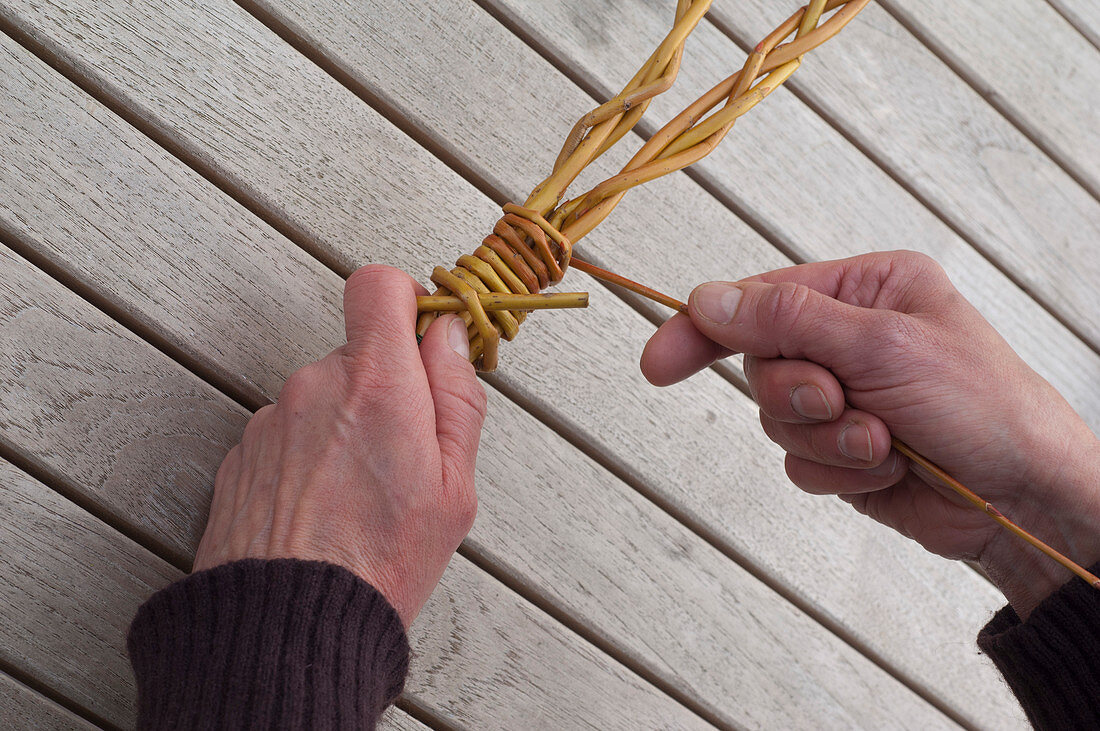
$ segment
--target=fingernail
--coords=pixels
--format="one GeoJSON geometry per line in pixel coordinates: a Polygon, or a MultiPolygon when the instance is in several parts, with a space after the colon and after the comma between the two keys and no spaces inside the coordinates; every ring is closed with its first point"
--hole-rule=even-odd
{"type": "Polygon", "coordinates": [[[863,424],[853,422],[847,425],[841,432],[838,438],[838,448],[844,455],[853,460],[867,462],[872,460],[873,450],[870,433],[867,427],[863,424]]]}
{"type": "Polygon", "coordinates": [[[873,468],[867,470],[867,473],[877,477],[884,477],[888,476],[894,472],[898,464],[899,456],[896,451],[892,451],[886,460],[881,464],[873,468]]]}
{"type": "Polygon", "coordinates": [[[448,327],[448,340],[449,344],[454,351],[465,359],[469,360],[470,350],[469,340],[466,327],[461,318],[455,317],[448,327]]]}
{"type": "Polygon", "coordinates": [[[734,318],[742,293],[740,288],[732,284],[715,282],[699,286],[692,294],[692,303],[698,314],[705,319],[717,324],[726,325],[734,318]]]}
{"type": "Polygon", "coordinates": [[[791,406],[794,412],[805,419],[817,421],[827,421],[832,419],[832,410],[822,390],[817,386],[810,384],[799,384],[791,391],[790,398],[791,406]]]}

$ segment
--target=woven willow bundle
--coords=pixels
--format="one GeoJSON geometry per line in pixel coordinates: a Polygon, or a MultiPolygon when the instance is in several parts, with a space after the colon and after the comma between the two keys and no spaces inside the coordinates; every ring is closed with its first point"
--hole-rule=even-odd
{"type": "MultiPolygon", "coordinates": [[[[709,90],[651,137],[618,174],[562,204],[565,191],[584,168],[616,143],[639,121],[653,98],[671,87],[679,69],[686,40],[709,8],[711,0],[678,0],[674,24],[667,36],[621,92],[580,119],[571,131],[548,177],[536,186],[523,205],[507,204],[491,235],[470,255],[460,256],[454,269],[436,267],[431,278],[439,287],[434,296],[418,298],[420,313],[416,335],[421,338],[440,311],[459,312],[467,325],[472,362],[482,371],[493,371],[497,365],[499,338],[514,339],[529,309],[587,306],[586,294],[539,295],[540,290],[560,282],[570,265],[603,280],[618,284],[676,309],[685,309],[683,303],[574,257],[571,246],[603,221],[630,188],[690,165],[713,151],[738,119],[785,82],[800,65],[803,55],[833,37],[868,4],[869,0],[812,0],[788,18],[753,49],[741,69],[709,90]]],[[[992,505],[904,443],[893,438],[893,447],[992,519],[1100,590],[1100,579],[1012,522],[992,505]]]]}
{"type": "MultiPolygon", "coordinates": [[[[739,118],[786,81],[799,66],[803,55],[831,38],[868,4],[869,0],[814,0],[793,14],[754,48],[741,69],[700,97],[649,139],[619,173],[579,196],[561,203],[565,191],[583,169],[628,133],[641,118],[653,98],[671,87],[679,70],[685,42],[708,9],[712,0],[678,0],[674,24],[667,36],[621,92],[580,119],[570,133],[548,177],[536,186],[523,205],[508,204],[493,231],[473,253],[460,257],[451,271],[437,266],[430,279],[439,287],[434,295],[461,299],[459,310],[469,329],[472,362],[482,371],[493,371],[497,365],[499,338],[514,339],[531,300],[512,309],[487,308],[483,302],[490,293],[504,294],[497,302],[506,302],[509,295],[533,295],[560,282],[570,264],[599,278],[622,284],[623,280],[572,256],[572,246],[606,217],[630,188],[690,165],[711,152],[739,118]]],[[[438,314],[423,307],[416,333],[421,337],[438,314]]],[[[581,306],[575,296],[561,306],[581,306]]],[[[546,300],[541,306],[554,306],[554,300],[546,300]]]]}

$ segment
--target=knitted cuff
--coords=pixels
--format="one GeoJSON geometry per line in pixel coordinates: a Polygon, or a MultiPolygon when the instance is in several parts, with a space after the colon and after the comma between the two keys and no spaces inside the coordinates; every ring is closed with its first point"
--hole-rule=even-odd
{"type": "Polygon", "coordinates": [[[409,647],[399,616],[377,590],[341,566],[290,559],[267,560],[247,559],[193,574],[155,594],[140,608],[129,630],[128,648],[137,683],[139,728],[372,728],[384,709],[400,695],[408,665],[409,647]]]}
{"type": "MultiPolygon", "coordinates": [[[[1034,726],[1039,729],[1100,728],[1100,591],[1076,577],[1040,604],[1023,623],[1010,606],[999,611],[978,636],[978,645],[995,663],[1013,690],[1034,726]]],[[[1099,564],[1092,568],[1093,573],[1100,570],[1099,564]]]]}

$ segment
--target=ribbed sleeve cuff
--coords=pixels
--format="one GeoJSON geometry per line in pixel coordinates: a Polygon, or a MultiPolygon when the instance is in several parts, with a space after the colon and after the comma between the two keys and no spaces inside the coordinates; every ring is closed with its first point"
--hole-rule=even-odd
{"type": "MultiPolygon", "coordinates": [[[[1025,623],[1021,621],[1010,606],[1000,610],[978,636],[978,645],[995,663],[1020,701],[1032,724],[1039,729],[1100,729],[1100,592],[1076,577],[1041,603],[1025,623]]],[[[1090,571],[1097,572],[1100,568],[1098,563],[1090,571]]]]}
{"type": "Polygon", "coordinates": [[[266,560],[247,559],[193,574],[153,595],[139,610],[129,631],[128,648],[138,687],[139,728],[372,728],[384,709],[400,695],[408,665],[409,648],[400,617],[377,590],[347,570],[336,565],[290,559],[266,560]]]}

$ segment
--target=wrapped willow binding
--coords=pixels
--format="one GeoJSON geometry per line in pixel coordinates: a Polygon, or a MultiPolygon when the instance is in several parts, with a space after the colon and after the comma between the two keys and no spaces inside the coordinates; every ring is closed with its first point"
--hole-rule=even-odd
{"type": "MultiPolygon", "coordinates": [[[[472,254],[460,257],[452,270],[437,266],[430,279],[439,287],[434,295],[458,297],[462,303],[460,313],[469,328],[471,360],[482,372],[496,369],[500,337],[513,340],[527,311],[502,309],[486,310],[479,295],[494,293],[531,295],[560,282],[570,264],[603,280],[623,281],[573,256],[571,247],[609,214],[628,189],[696,162],[714,149],[738,119],[780,86],[796,71],[804,54],[831,38],[868,4],[869,0],[815,0],[798,10],[755,47],[740,70],[712,88],[650,138],[619,173],[581,195],[561,203],[564,192],[585,167],[621,139],[642,117],[652,99],[672,86],[680,67],[685,41],[707,11],[712,0],[679,0],[672,29],[621,92],[580,119],[569,135],[548,177],[535,187],[523,205],[508,204],[493,231],[472,254]]],[[[423,310],[416,328],[421,337],[438,313],[423,310]]]]}

